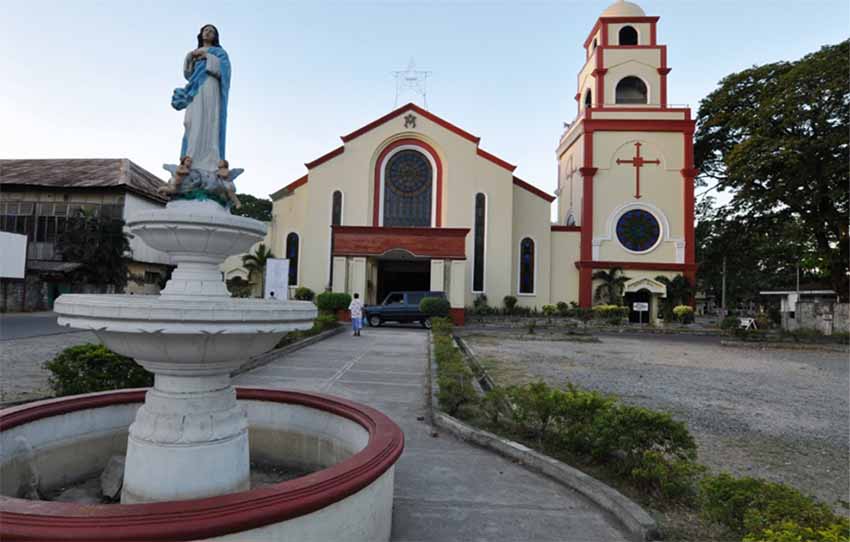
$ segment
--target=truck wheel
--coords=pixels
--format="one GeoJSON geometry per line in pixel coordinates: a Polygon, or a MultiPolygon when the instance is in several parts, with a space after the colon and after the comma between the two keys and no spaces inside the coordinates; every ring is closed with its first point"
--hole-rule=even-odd
{"type": "Polygon", "coordinates": [[[374,316],[370,316],[368,320],[371,327],[378,327],[382,325],[382,321],[380,317],[376,315],[374,316]]]}
{"type": "Polygon", "coordinates": [[[428,319],[423,320],[419,323],[426,329],[430,329],[429,330],[432,328],[432,323],[430,318],[428,319]]]}

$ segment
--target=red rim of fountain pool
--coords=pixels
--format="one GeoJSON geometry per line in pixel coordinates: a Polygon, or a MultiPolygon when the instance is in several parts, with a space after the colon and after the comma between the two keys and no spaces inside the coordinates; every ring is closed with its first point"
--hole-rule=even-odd
{"type": "MultiPolygon", "coordinates": [[[[237,399],[293,404],[324,411],[355,421],[369,432],[368,444],[364,449],[342,462],[304,477],[248,491],[201,499],[130,505],[82,505],[70,503],[35,501],[0,496],[0,537],[4,540],[181,540],[205,538],[243,531],[298,517],[323,508],[361,490],[376,480],[397,461],[404,448],[404,436],[397,424],[375,409],[339,398],[311,393],[250,388],[237,388],[237,399]]],[[[129,403],[143,403],[146,389],[98,393],[79,397],[54,399],[11,408],[0,413],[0,432],[41,419],[76,411],[129,403]]]]}

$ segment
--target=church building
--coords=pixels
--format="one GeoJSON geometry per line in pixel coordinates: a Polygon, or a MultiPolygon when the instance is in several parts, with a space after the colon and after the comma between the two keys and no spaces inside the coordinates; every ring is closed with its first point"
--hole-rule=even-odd
{"type": "Polygon", "coordinates": [[[618,0],[601,14],[583,44],[586,61],[578,74],[575,97],[578,114],[561,137],[556,153],[559,186],[554,197],[514,175],[515,165],[486,151],[477,136],[411,102],[342,137],[343,145],[306,164],[308,173],[273,194],[273,220],[269,236],[274,254],[290,259],[290,287],[305,286],[317,291],[359,292],[367,303],[380,303],[391,290],[446,291],[455,321],[462,322],[463,308],[484,293],[492,306],[501,306],[504,296],[516,296],[519,305],[537,308],[562,301],[588,307],[595,303],[593,272],[621,266],[628,280],[625,286],[626,302],[647,301],[653,318],[667,289],[655,277],[685,275],[693,284],[696,266],[694,260],[694,209],[693,122],[690,110],[667,105],[667,47],[657,42],[657,20],[632,3],[618,0]],[[557,223],[551,223],[551,204],[557,204],[557,223]]]}

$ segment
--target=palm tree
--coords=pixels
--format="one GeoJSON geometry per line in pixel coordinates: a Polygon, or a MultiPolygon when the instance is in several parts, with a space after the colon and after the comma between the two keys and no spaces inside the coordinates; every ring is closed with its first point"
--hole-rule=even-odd
{"type": "Polygon", "coordinates": [[[689,302],[694,293],[694,289],[688,280],[682,275],[676,275],[673,279],[663,276],[657,276],[656,280],[666,286],[667,292],[667,296],[662,302],[662,309],[666,322],[672,317],[672,311],[674,306],[685,304],[689,302]]]}
{"type": "Polygon", "coordinates": [[[273,253],[261,242],[257,247],[254,254],[248,253],[242,257],[242,264],[248,271],[250,276],[256,273],[260,278],[261,293],[260,297],[264,296],[264,291],[265,271],[268,260],[274,258],[273,253]]]}
{"type": "Polygon", "coordinates": [[[622,291],[625,284],[630,278],[624,275],[622,267],[613,267],[608,271],[600,270],[595,272],[591,277],[595,280],[600,280],[603,282],[595,289],[595,299],[598,301],[605,299],[612,305],[620,305],[622,301],[622,291]]]}

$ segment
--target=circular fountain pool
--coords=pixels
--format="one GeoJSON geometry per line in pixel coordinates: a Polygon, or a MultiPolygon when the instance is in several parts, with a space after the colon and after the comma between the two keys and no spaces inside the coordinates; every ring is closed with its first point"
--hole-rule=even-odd
{"type": "Polygon", "coordinates": [[[32,403],[0,412],[0,536],[4,540],[195,540],[199,539],[230,540],[287,539],[298,540],[388,540],[391,526],[394,465],[403,450],[404,438],[400,428],[386,416],[369,407],[338,398],[311,393],[237,387],[237,401],[247,414],[251,462],[285,465],[314,472],[303,477],[247,491],[197,499],[140,504],[88,505],[23,499],[19,495],[35,475],[41,495],[101,472],[111,456],[126,452],[128,429],[145,398],[146,390],[128,390],[84,395],[32,403]]]}

